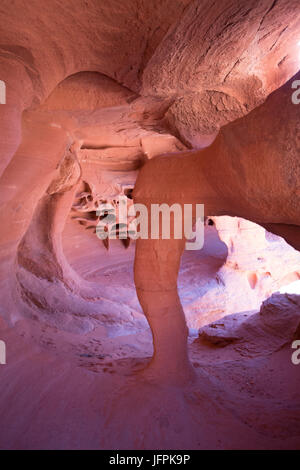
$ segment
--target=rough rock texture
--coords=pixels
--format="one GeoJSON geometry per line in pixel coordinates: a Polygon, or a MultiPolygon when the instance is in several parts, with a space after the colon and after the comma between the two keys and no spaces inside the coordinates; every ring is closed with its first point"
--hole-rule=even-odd
{"type": "MultiPolygon", "coordinates": [[[[290,98],[291,81],[270,96],[265,103],[241,119],[229,124],[223,128],[211,146],[204,150],[158,157],[147,163],[140,171],[134,192],[135,201],[146,204],[149,208],[150,203],[187,204],[203,203],[207,212],[212,215],[238,215],[266,226],[271,231],[274,223],[276,233],[282,236],[296,248],[300,248],[299,190],[300,168],[298,164],[299,148],[299,111],[290,98]],[[258,121],[264,125],[258,126],[258,121]]],[[[168,349],[173,351],[173,356],[167,351],[164,355],[170,371],[174,365],[174,351],[179,349],[178,358],[182,356],[182,351],[186,342],[186,332],[182,325],[182,311],[177,292],[177,279],[180,260],[185,244],[183,239],[161,240],[137,240],[135,267],[135,280],[139,299],[150,323],[153,319],[152,329],[163,330],[155,325],[157,314],[161,317],[166,317],[164,329],[168,332],[168,349]],[[153,298],[153,291],[161,297],[165,297],[165,302],[169,307],[164,309],[164,316],[153,298]],[[172,316],[175,337],[170,336],[168,322],[172,316]],[[149,270],[145,271],[145,265],[151,266],[149,270]]],[[[178,368],[174,374],[176,378],[183,369],[179,361],[178,368]]],[[[162,362],[160,359],[156,362],[159,370],[162,362]]]]}
{"type": "Polygon", "coordinates": [[[204,327],[199,330],[199,339],[204,342],[213,344],[221,347],[231,343],[238,343],[237,347],[241,347],[241,343],[247,343],[247,347],[251,352],[251,356],[258,354],[269,354],[285,346],[290,346],[294,340],[299,340],[300,324],[300,297],[295,295],[283,294],[273,294],[273,295],[263,303],[259,313],[252,315],[242,314],[243,320],[240,320],[241,315],[237,314],[226,317],[220,322],[215,322],[204,327]]]}
{"type": "Polygon", "coordinates": [[[215,225],[207,225],[205,229],[205,243],[203,249],[198,252],[188,251],[184,253],[178,278],[179,294],[183,305],[189,328],[196,330],[201,326],[235,312],[252,311],[257,311],[263,301],[273,293],[300,279],[300,254],[280,238],[267,232],[260,226],[251,222],[235,217],[222,216],[208,218],[215,225]]]}
{"type": "Polygon", "coordinates": [[[128,0],[123,4],[116,0],[108,4],[94,0],[73,0],[63,5],[59,1],[47,2],[18,0],[17,7],[12,2],[5,0],[1,6],[1,18],[5,27],[1,35],[1,79],[7,83],[7,107],[1,107],[1,120],[6,138],[1,140],[3,157],[2,169],[6,166],[20,142],[21,134],[20,116],[23,110],[44,100],[60,82],[71,75],[85,71],[100,72],[138,93],[143,85],[146,94],[157,94],[155,80],[163,85],[157,92],[175,100],[170,120],[178,131],[192,135],[198,132],[206,134],[251,109],[298,70],[298,44],[299,18],[297,14],[299,1],[271,0],[243,2],[239,0],[216,2],[209,0],[200,4],[195,1],[184,0],[146,1],[128,0]],[[192,103],[206,102],[215,116],[205,122],[188,116],[191,100],[190,92],[196,92],[192,103]],[[180,92],[182,87],[186,88],[187,93],[180,92]],[[40,13],[37,21],[35,11],[40,13]],[[200,98],[204,91],[204,100],[200,98]]]}
{"type": "Polygon", "coordinates": [[[0,8],[0,80],[6,83],[6,104],[0,104],[0,293],[0,339],[7,340],[8,364],[1,367],[0,448],[290,448],[299,446],[299,403],[295,391],[300,385],[290,360],[289,345],[298,320],[298,299],[290,295],[271,297],[258,314],[250,315],[271,293],[299,279],[300,235],[299,110],[291,100],[293,80],[299,80],[299,55],[300,5],[298,0],[123,0],[70,0],[63,2],[56,0],[2,0],[0,8]],[[213,225],[207,226],[204,250],[184,253],[185,240],[138,240],[136,244],[126,239],[103,242],[94,235],[99,204],[104,201],[115,204],[119,194],[149,207],[153,203],[205,203],[205,214],[213,225]],[[214,319],[226,326],[209,326],[206,345],[188,335],[214,319]],[[220,320],[223,316],[242,311],[240,316],[220,320]],[[222,353],[210,344],[222,341],[222,353]]]}
{"type": "MultiPolygon", "coordinates": [[[[285,341],[290,341],[299,319],[299,307],[296,311],[293,297],[280,296],[280,312],[274,304],[275,298],[268,304],[271,310],[266,313],[265,327],[262,315],[257,314],[247,318],[237,315],[235,321],[240,332],[241,340],[221,348],[195,339],[189,346],[189,353],[198,378],[194,383],[183,387],[168,387],[160,383],[151,383],[143,378],[142,370],[151,354],[149,333],[106,339],[99,328],[85,336],[70,334],[59,335],[54,327],[39,328],[37,322],[20,320],[12,330],[3,323],[1,333],[11,351],[9,357],[10,366],[1,368],[1,420],[0,447],[7,449],[137,449],[262,449],[299,449],[300,420],[299,385],[299,373],[291,361],[292,350],[289,344],[282,346],[285,341]],[[282,307],[284,307],[284,319],[291,322],[291,326],[283,333],[282,307]],[[245,328],[247,322],[251,323],[251,331],[245,328]],[[278,324],[274,328],[272,316],[278,324]],[[257,344],[256,333],[261,335],[257,344]]],[[[223,323],[229,323],[230,316],[223,323]]]]}
{"type": "Polygon", "coordinates": [[[191,2],[178,23],[172,27],[151,58],[144,72],[143,79],[143,91],[152,94],[172,96],[175,102],[168,111],[168,118],[182,136],[196,145],[199,140],[199,135],[210,135],[217,131],[219,127],[247,113],[263,101],[268,94],[284,83],[289,76],[286,71],[294,73],[298,72],[299,64],[297,58],[289,53],[297,48],[297,39],[294,34],[299,28],[299,17],[295,13],[299,7],[297,0],[290,2],[283,0],[264,2],[255,0],[227,2],[212,2],[208,0],[200,3],[196,0],[191,2]],[[286,47],[290,48],[288,54],[286,47]]]}

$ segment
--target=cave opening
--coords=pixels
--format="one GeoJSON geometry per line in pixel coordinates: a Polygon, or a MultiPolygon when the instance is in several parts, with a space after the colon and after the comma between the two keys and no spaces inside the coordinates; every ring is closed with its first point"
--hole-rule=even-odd
{"type": "Polygon", "coordinates": [[[207,0],[203,2],[187,0],[131,0],[104,2],[97,0],[14,0],[2,0],[0,43],[0,389],[0,449],[44,449],[283,449],[300,448],[299,357],[300,305],[299,76],[299,0],[207,0]],[[186,224],[174,213],[168,237],[154,231],[150,208],[179,208],[204,206],[204,214],[198,217],[191,210],[189,222],[197,241],[205,233],[202,249],[189,248],[188,235],[174,229],[186,224]],[[135,204],[146,209],[142,215],[151,236],[134,239],[135,204]],[[126,205],[126,221],[122,218],[123,201],[126,205]]]}

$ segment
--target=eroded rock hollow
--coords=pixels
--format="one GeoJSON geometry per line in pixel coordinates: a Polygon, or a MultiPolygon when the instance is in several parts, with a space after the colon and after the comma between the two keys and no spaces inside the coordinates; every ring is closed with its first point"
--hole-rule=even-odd
{"type": "Polygon", "coordinates": [[[300,353],[300,210],[300,5],[298,0],[151,0],[67,0],[1,1],[0,66],[0,267],[0,345],[0,448],[7,449],[254,449],[291,449],[300,447],[300,353]]]}

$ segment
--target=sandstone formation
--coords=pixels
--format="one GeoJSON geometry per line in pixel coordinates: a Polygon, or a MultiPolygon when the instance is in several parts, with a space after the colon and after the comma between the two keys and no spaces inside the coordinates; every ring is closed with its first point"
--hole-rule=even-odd
{"type": "MultiPolygon", "coordinates": [[[[300,167],[297,163],[299,152],[298,146],[299,134],[297,118],[299,111],[290,98],[290,90],[293,79],[272,94],[265,103],[244,117],[222,128],[214,142],[207,149],[174,155],[164,155],[148,162],[140,171],[134,192],[135,201],[146,203],[191,204],[204,203],[207,213],[219,216],[225,214],[243,217],[258,223],[284,237],[296,249],[300,247],[299,191],[300,167]],[[263,126],[257,128],[257,122],[264,122],[263,126]]],[[[137,240],[135,264],[135,277],[138,296],[150,324],[153,318],[152,329],[156,328],[156,318],[166,317],[165,329],[168,333],[168,347],[172,350],[178,349],[178,344],[186,351],[187,332],[184,328],[183,312],[177,293],[177,279],[180,260],[185,244],[184,240],[173,240],[137,240]],[[153,297],[153,290],[158,296],[166,297],[163,316],[153,297]],[[177,333],[174,337],[170,337],[168,319],[178,323],[174,329],[177,333]],[[151,269],[145,273],[144,265],[150,263],[151,269]]],[[[175,365],[174,375],[178,377],[179,371],[187,370],[181,366],[182,352],[179,352],[178,369],[175,365]]],[[[168,364],[169,371],[175,364],[174,357],[168,352],[164,355],[173,365],[168,364]]],[[[161,335],[162,328],[160,319],[159,330],[161,335]]],[[[160,370],[161,359],[157,363],[160,370]]]]}
{"type": "MultiPolygon", "coordinates": [[[[300,448],[299,372],[291,360],[291,343],[299,339],[300,221],[300,106],[292,97],[300,80],[300,0],[112,0],[31,0],[1,1],[0,79],[5,85],[5,103],[0,103],[0,295],[0,340],[7,342],[7,364],[1,365],[0,448],[116,448],[121,449],[300,448]],[[187,235],[176,238],[173,227],[170,238],[133,239],[132,223],[141,214],[132,212],[135,203],[148,208],[147,227],[153,229],[152,204],[204,205],[204,247],[186,251],[187,235]],[[115,234],[115,238],[100,238],[100,227],[115,234]],[[124,223],[120,201],[126,203],[128,219],[124,223]],[[117,216],[109,225],[105,221],[112,210],[117,216]]],[[[191,228],[201,232],[194,212],[191,228]]],[[[171,225],[179,220],[172,214],[171,225]]]]}

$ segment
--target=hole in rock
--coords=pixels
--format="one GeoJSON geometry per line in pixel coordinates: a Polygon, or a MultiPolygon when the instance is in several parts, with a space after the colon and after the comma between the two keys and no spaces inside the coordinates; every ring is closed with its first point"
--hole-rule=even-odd
{"type": "MultiPolygon", "coordinates": [[[[279,253],[289,253],[291,261],[290,265],[294,265],[295,260],[293,256],[297,252],[290,247],[279,237],[268,237],[263,228],[246,220],[224,216],[222,217],[207,218],[204,230],[204,247],[200,250],[185,250],[182,257],[178,281],[179,294],[184,310],[191,335],[197,334],[199,328],[227,315],[239,312],[257,312],[262,302],[283,285],[298,279],[298,273],[289,271],[289,264],[285,266],[286,275],[284,279],[279,280],[282,270],[279,253]],[[273,243],[277,244],[275,253],[273,243]]],[[[133,240],[108,240],[104,243],[96,235],[94,226],[90,225],[84,228],[78,224],[72,210],[63,234],[64,251],[70,264],[85,280],[97,283],[100,289],[108,296],[108,300],[114,302],[118,298],[119,325],[114,334],[122,335],[138,331],[148,331],[148,325],[144,318],[136,295],[133,276],[135,245],[133,240]],[[128,323],[128,310],[131,316],[128,323]]],[[[117,222],[114,226],[117,237],[126,228],[117,222]]],[[[87,220],[93,219],[94,215],[88,215],[87,220]]]]}

